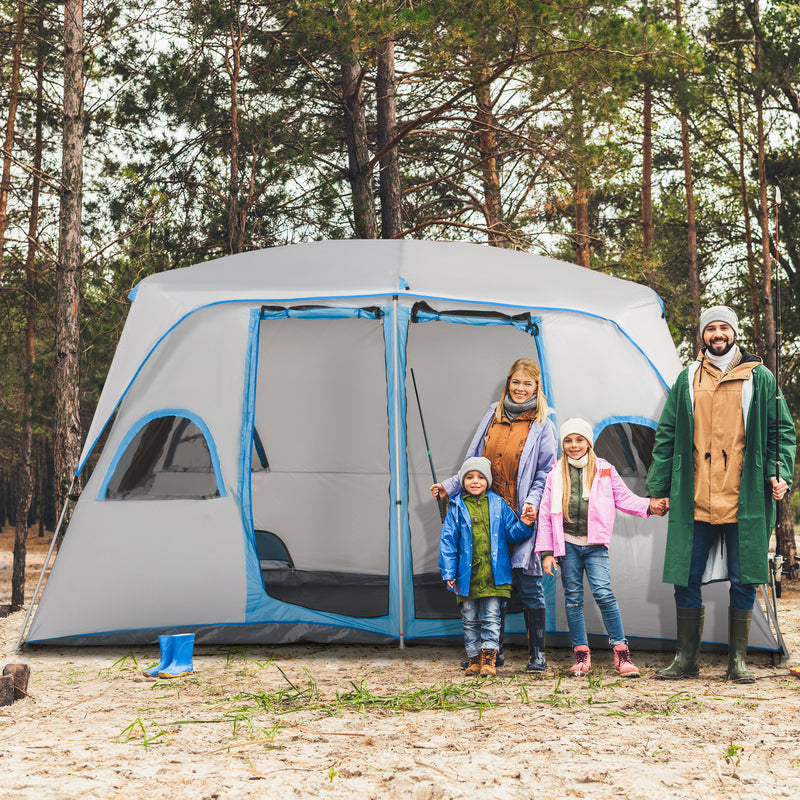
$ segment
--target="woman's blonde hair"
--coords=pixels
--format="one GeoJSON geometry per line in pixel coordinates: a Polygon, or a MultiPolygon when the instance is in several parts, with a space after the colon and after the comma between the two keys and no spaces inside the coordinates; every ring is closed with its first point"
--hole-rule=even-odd
{"type": "Polygon", "coordinates": [[[501,395],[495,413],[495,419],[498,423],[502,421],[504,401],[508,394],[511,377],[518,371],[522,371],[530,378],[535,381],[537,389],[537,407],[534,418],[537,423],[544,423],[547,417],[548,405],[541,386],[541,372],[539,366],[535,361],[525,358],[520,358],[513,363],[507,375],[501,395]]]}
{"type": "MultiPolygon", "coordinates": [[[[571,486],[570,467],[566,453],[562,453],[560,458],[562,474],[562,510],[564,522],[572,522],[569,513],[569,504],[571,492],[571,486]]],[[[592,446],[590,443],[587,455],[588,455],[587,465],[582,469],[587,470],[587,485],[591,490],[596,471],[596,456],[592,446]]]]}

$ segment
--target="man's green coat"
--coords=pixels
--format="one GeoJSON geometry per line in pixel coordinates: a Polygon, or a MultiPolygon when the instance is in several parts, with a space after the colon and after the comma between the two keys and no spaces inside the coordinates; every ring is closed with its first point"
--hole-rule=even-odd
{"type": "MultiPolygon", "coordinates": [[[[739,498],[738,525],[741,577],[741,583],[762,584],[768,582],[768,549],[770,535],[775,522],[775,506],[770,479],[775,473],[777,440],[780,475],[791,487],[796,445],[794,425],[782,393],[776,405],[776,379],[766,367],[759,365],[752,372],[750,383],[752,391],[746,416],[746,441],[739,498]]],[[[693,407],[688,366],[678,377],[667,399],[656,432],[652,463],[647,476],[647,489],[651,497],[669,497],[670,502],[663,579],[665,583],[686,586],[688,582],[694,527],[693,407]]],[[[749,389],[742,393],[745,405],[749,389]]]]}

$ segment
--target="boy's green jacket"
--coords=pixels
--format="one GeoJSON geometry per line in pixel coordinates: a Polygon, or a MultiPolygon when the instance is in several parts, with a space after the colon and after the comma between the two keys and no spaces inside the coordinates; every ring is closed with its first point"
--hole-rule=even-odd
{"type": "MultiPolygon", "coordinates": [[[[791,486],[794,467],[796,440],[793,422],[782,393],[776,405],[777,380],[765,366],[759,365],[753,371],[750,383],[752,390],[746,420],[746,441],[739,498],[738,524],[741,583],[759,584],[768,583],[768,549],[770,535],[775,522],[775,506],[770,479],[775,473],[777,439],[781,476],[791,486]]],[[[663,582],[685,586],[688,582],[694,527],[693,411],[687,366],[678,377],[666,401],[656,432],[652,463],[647,476],[647,489],[651,497],[669,497],[668,531],[663,574],[663,582]]],[[[743,406],[747,402],[743,390],[743,406]]]]}

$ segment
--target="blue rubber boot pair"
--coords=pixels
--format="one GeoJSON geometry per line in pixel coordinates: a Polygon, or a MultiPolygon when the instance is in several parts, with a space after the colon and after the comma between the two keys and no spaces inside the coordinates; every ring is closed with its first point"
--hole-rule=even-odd
{"type": "Polygon", "coordinates": [[[159,664],[151,669],[144,670],[144,674],[166,678],[172,678],[187,675],[193,672],[192,658],[195,634],[180,634],[178,635],[165,635],[159,636],[159,642],[161,657],[159,664]]]}

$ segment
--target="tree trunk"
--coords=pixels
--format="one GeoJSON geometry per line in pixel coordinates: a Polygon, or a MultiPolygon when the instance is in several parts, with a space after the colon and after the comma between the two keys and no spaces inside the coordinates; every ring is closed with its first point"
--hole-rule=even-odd
{"type": "Polygon", "coordinates": [[[488,233],[488,243],[492,246],[501,247],[509,245],[504,232],[502,209],[501,188],[496,129],[496,122],[494,116],[494,102],[491,96],[491,84],[488,80],[488,70],[480,70],[477,75],[475,94],[477,106],[476,123],[484,201],[484,212],[488,233]]]}
{"type": "MultiPolygon", "coordinates": [[[[702,346],[701,332],[699,328],[700,306],[700,286],[697,241],[696,216],[688,121],[688,115],[682,107],[679,114],[681,130],[681,142],[687,212],[687,245],[689,264],[689,290],[691,311],[693,326],[692,338],[694,355],[698,354],[702,346]]],[[[675,16],[677,29],[681,32],[682,24],[682,15],[681,0],[675,0],[675,16]]]]}
{"type": "Polygon", "coordinates": [[[575,236],[576,264],[591,269],[591,237],[589,221],[589,198],[588,175],[583,162],[586,151],[586,144],[584,132],[583,98],[576,87],[571,94],[573,112],[574,140],[573,157],[575,161],[575,172],[572,186],[575,206],[575,236]]]}
{"type": "Polygon", "coordinates": [[[737,90],[737,131],[739,146],[739,173],[740,195],[744,222],[748,283],[750,292],[754,339],[757,353],[763,360],[764,354],[764,348],[758,286],[755,268],[756,260],[753,245],[753,241],[749,202],[749,193],[747,183],[743,100],[741,86],[737,90]]]}
{"type": "Polygon", "coordinates": [[[59,251],[57,268],[56,333],[54,379],[55,406],[54,459],[56,490],[59,510],[65,500],[79,459],[81,434],[79,381],[80,371],[80,289],[82,264],[81,243],[82,184],[83,178],[83,55],[83,9],[81,0],[66,0],[64,34],[64,72],[62,180],[60,216],[59,251]]]}
{"type": "Polygon", "coordinates": [[[6,131],[4,141],[4,151],[2,169],[2,176],[0,180],[0,278],[2,278],[3,268],[5,235],[7,223],[8,196],[10,191],[11,181],[11,156],[14,144],[16,115],[19,97],[23,36],[25,16],[25,4],[21,1],[18,8],[12,59],[12,67],[11,82],[9,88],[9,101],[6,131]]]}
{"type": "MultiPolygon", "coordinates": [[[[378,53],[377,90],[377,150],[382,153],[394,139],[397,132],[396,109],[396,86],[394,52],[394,39],[388,36],[382,43],[378,53]]],[[[402,192],[397,147],[393,146],[380,158],[381,239],[399,238],[402,230],[402,192]]]]}
{"type": "Polygon", "coordinates": [[[643,142],[642,147],[643,157],[642,180],[642,215],[643,237],[643,259],[647,262],[654,243],[654,231],[652,199],[652,86],[649,82],[644,84],[643,103],[643,142]]]}
{"type": "Polygon", "coordinates": [[[35,346],[36,277],[35,268],[39,210],[40,180],[43,155],[43,54],[40,46],[37,68],[35,135],[32,188],[28,226],[28,241],[25,268],[26,285],[25,306],[26,317],[22,401],[22,435],[18,452],[17,503],[12,575],[12,605],[24,605],[27,542],[30,512],[33,496],[32,464],[33,444],[32,421],[32,393],[35,346]]]}
{"type": "Polygon", "coordinates": [[[242,36],[241,25],[237,22],[230,25],[231,49],[231,59],[228,66],[231,90],[230,122],[231,128],[230,133],[231,137],[230,156],[228,230],[229,248],[229,253],[233,254],[243,252],[243,227],[239,209],[239,175],[240,137],[238,111],[238,91],[240,78],[241,60],[241,44],[242,36]]]}
{"type": "Polygon", "coordinates": [[[349,165],[349,179],[352,195],[355,235],[360,239],[378,239],[377,220],[372,185],[366,119],[364,108],[363,89],[364,70],[355,55],[356,47],[351,48],[352,63],[345,63],[342,67],[342,81],[345,118],[345,134],[349,165]]]}

